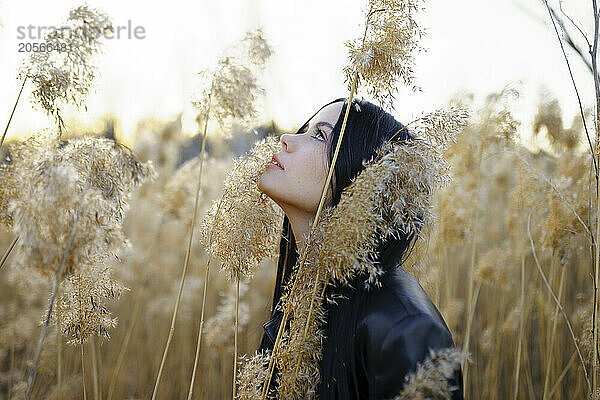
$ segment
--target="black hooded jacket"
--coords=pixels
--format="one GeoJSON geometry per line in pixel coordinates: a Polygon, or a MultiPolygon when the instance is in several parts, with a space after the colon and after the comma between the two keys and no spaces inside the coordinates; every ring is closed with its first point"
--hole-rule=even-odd
{"type": "MultiPolygon", "coordinates": [[[[452,336],[442,316],[415,278],[403,269],[398,262],[399,249],[386,248],[380,259],[381,266],[386,272],[380,280],[382,286],[373,288],[368,292],[366,300],[358,311],[357,322],[354,338],[354,362],[342,361],[341,365],[354,365],[345,372],[356,389],[351,391],[351,397],[359,399],[392,399],[401,392],[408,377],[408,373],[416,370],[418,364],[426,358],[431,350],[454,347],[452,336]]],[[[270,321],[264,324],[265,332],[261,343],[260,350],[273,348],[283,313],[274,306],[270,321]]],[[[460,367],[448,382],[449,386],[457,388],[452,392],[452,400],[463,400],[463,379],[460,367]]],[[[335,342],[336,338],[327,338],[325,345],[335,342]]],[[[276,288],[276,301],[281,291],[276,288]]],[[[327,376],[321,376],[321,380],[328,380],[327,376]]]]}

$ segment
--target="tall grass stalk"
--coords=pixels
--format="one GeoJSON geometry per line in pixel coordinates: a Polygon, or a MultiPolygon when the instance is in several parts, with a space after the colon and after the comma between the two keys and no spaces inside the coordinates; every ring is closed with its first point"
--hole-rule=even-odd
{"type": "Polygon", "coordinates": [[[99,399],[102,400],[103,398],[103,373],[102,350],[102,345],[98,336],[94,336],[93,344],[97,349],[97,355],[98,383],[98,389],[99,399]]]}
{"type": "MultiPolygon", "coordinates": [[[[61,313],[59,309],[57,309],[56,312],[57,323],[56,328],[57,350],[57,374],[58,400],[62,400],[62,337],[60,329],[61,323],[61,313]]],[[[58,296],[60,299],[60,287],[58,289],[59,291],[58,296]]]]}
{"type": "Polygon", "coordinates": [[[96,348],[94,340],[89,342],[91,350],[92,366],[92,377],[94,400],[99,400],[99,380],[98,375],[99,377],[98,370],[97,355],[96,348]]]}
{"type": "Polygon", "coordinates": [[[236,399],[236,388],[237,366],[238,342],[238,332],[239,310],[239,305],[240,279],[236,277],[236,293],[235,312],[234,335],[234,346],[233,369],[233,394],[232,399],[236,399]]]}
{"type": "Polygon", "coordinates": [[[193,388],[198,364],[201,351],[202,335],[204,323],[205,308],[206,300],[206,296],[208,284],[209,276],[209,269],[210,265],[211,255],[209,255],[209,258],[206,264],[205,271],[205,276],[202,301],[200,322],[198,336],[196,346],[195,358],[194,363],[187,400],[192,400],[193,388]]]}
{"type": "Polygon", "coordinates": [[[13,239],[13,240],[5,252],[1,260],[0,261],[0,270],[4,265],[5,263],[15,246],[19,239],[19,236],[18,236],[13,239]]]}
{"type": "Polygon", "coordinates": [[[81,354],[81,369],[83,392],[83,400],[87,400],[87,393],[85,379],[85,373],[84,354],[84,349],[83,344],[80,344],[81,354]]]}
{"type": "MultiPolygon", "coordinates": [[[[77,226],[81,213],[81,202],[77,209],[69,239],[59,267],[56,271],[51,298],[47,313],[36,349],[32,367],[28,375],[25,393],[25,400],[29,398],[37,372],[37,367],[42,349],[44,340],[47,334],[49,324],[61,279],[65,268],[68,255],[74,240],[77,226]]],[[[82,199],[89,187],[94,157],[95,143],[93,143],[91,151],[90,160],[91,160],[84,189],[82,193],[82,199]]]]}
{"type": "Polygon", "coordinates": [[[552,398],[554,394],[559,387],[561,387],[560,384],[566,375],[566,374],[571,367],[575,360],[577,355],[577,352],[573,352],[573,353],[567,364],[557,379],[551,391],[550,390],[549,398],[552,398]]]}
{"type": "Polygon", "coordinates": [[[518,396],[519,386],[519,381],[521,365],[521,359],[523,336],[523,331],[525,315],[525,260],[524,253],[525,252],[521,251],[521,269],[521,282],[520,303],[519,307],[520,312],[519,325],[519,330],[518,345],[516,365],[515,376],[515,382],[513,395],[513,399],[517,400],[518,396]]]}
{"type": "MultiPolygon", "coordinates": [[[[554,346],[554,341],[556,333],[556,328],[557,326],[559,309],[556,306],[553,316],[552,330],[551,334],[549,338],[550,342],[547,361],[547,368],[544,385],[543,400],[547,398],[549,388],[551,367],[553,350],[554,346]]],[[[567,268],[563,265],[562,267],[561,276],[559,284],[559,291],[558,296],[559,302],[562,296],[564,280],[567,268]]]]}
{"type": "MultiPolygon", "coordinates": [[[[480,142],[480,147],[478,157],[477,168],[475,204],[475,217],[472,230],[473,238],[471,249],[470,265],[469,270],[469,277],[467,299],[467,318],[464,338],[465,342],[463,346],[465,352],[469,353],[470,336],[475,305],[473,298],[473,292],[475,267],[477,238],[477,227],[479,219],[479,195],[481,176],[481,166],[484,150],[484,144],[483,139],[480,142]]],[[[468,363],[465,359],[463,362],[463,386],[467,392],[468,373],[468,363]]]]}
{"type": "Polygon", "coordinates": [[[189,236],[185,259],[183,268],[176,302],[173,313],[170,329],[157,376],[152,396],[152,400],[155,400],[157,393],[162,373],[165,363],[169,348],[174,332],[176,319],[180,304],[183,288],[191,254],[191,250],[193,241],[193,235],[197,220],[200,193],[206,140],[207,134],[207,126],[210,110],[210,101],[211,93],[209,96],[208,111],[206,115],[203,138],[200,159],[200,165],[194,205],[194,209],[189,231],[189,236]]]}
{"type": "Polygon", "coordinates": [[[559,299],[557,298],[549,284],[539,262],[535,249],[535,244],[531,235],[530,227],[531,223],[531,217],[535,207],[533,207],[530,212],[528,217],[527,230],[535,263],[540,274],[546,286],[557,306],[560,310],[564,318],[580,360],[588,388],[589,393],[592,393],[591,383],[590,382],[584,360],[570,321],[559,299]]]}
{"type": "Polygon", "coordinates": [[[12,120],[14,114],[21,95],[23,91],[27,78],[26,76],[23,80],[21,87],[14,105],[8,121],[3,133],[2,137],[0,140],[0,149],[4,141],[10,124],[12,120]]]}
{"type": "Polygon", "coordinates": [[[119,373],[121,367],[123,363],[125,353],[130,341],[133,329],[135,325],[137,318],[142,295],[138,293],[134,306],[132,319],[128,329],[120,347],[115,367],[112,374],[110,383],[109,388],[107,400],[111,400],[115,389],[116,383],[116,379],[119,373]]]}

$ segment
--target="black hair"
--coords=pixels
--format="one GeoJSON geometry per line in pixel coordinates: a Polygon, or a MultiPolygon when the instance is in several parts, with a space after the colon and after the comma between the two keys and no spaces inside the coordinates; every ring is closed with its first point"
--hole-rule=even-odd
{"type": "MultiPolygon", "coordinates": [[[[320,399],[350,399],[359,397],[359,379],[356,373],[354,346],[354,337],[358,318],[368,296],[368,290],[364,284],[366,277],[358,274],[348,285],[329,285],[326,290],[326,297],[335,298],[336,304],[324,300],[323,305],[326,314],[327,322],[324,328],[325,339],[320,367],[321,380],[317,391],[320,399]]],[[[364,100],[354,99],[351,105],[345,130],[334,170],[335,183],[331,182],[332,198],[331,205],[336,206],[339,202],[343,191],[364,167],[363,162],[375,156],[377,149],[392,137],[398,142],[411,138],[407,128],[379,106],[364,100]]],[[[277,312],[276,308],[283,291],[291,277],[293,268],[298,258],[297,247],[289,219],[284,215],[283,227],[272,307],[272,315],[277,312]]],[[[378,243],[377,251],[381,267],[401,265],[415,239],[415,233],[405,234],[399,232],[378,243]]],[[[338,98],[321,107],[317,112],[328,105],[338,102],[344,102],[338,119],[332,131],[331,145],[328,151],[329,166],[331,164],[340,135],[341,128],[348,104],[346,98],[338,98]]],[[[269,348],[264,336],[259,351],[269,348]]]]}

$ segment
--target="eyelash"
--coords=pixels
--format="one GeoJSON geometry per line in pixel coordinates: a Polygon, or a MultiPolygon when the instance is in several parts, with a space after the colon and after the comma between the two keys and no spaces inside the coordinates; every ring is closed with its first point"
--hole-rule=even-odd
{"type": "Polygon", "coordinates": [[[311,137],[316,138],[318,140],[325,141],[326,139],[325,135],[320,129],[316,128],[318,134],[319,134],[324,138],[320,139],[319,140],[317,135],[311,135],[311,137]]]}
{"type": "MultiPolygon", "coordinates": [[[[311,135],[311,137],[321,141],[326,141],[326,136],[324,132],[318,128],[315,128],[318,134],[322,135],[322,139],[319,139],[318,135],[311,135]]],[[[305,133],[308,128],[309,127],[305,125],[299,132],[300,133],[305,133]]]]}

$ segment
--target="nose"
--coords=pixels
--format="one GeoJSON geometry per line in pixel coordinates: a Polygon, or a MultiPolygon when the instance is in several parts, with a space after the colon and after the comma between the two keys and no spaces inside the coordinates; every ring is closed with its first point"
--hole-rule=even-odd
{"type": "Polygon", "coordinates": [[[282,143],[284,152],[285,151],[288,151],[291,135],[292,134],[284,134],[280,136],[280,142],[282,143]]]}

